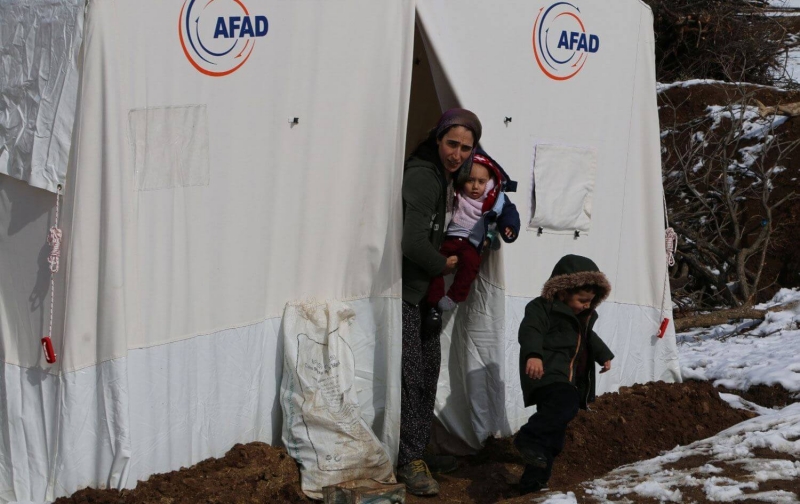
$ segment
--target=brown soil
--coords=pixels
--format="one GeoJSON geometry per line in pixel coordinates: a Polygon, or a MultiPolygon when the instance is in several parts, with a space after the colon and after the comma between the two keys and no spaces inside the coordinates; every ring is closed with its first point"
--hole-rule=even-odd
{"type": "Polygon", "coordinates": [[[139,504],[152,503],[167,504],[226,503],[244,504],[255,503],[290,503],[313,502],[306,498],[300,489],[298,467],[284,448],[273,447],[263,443],[256,442],[245,445],[237,444],[222,458],[205,460],[191,467],[164,474],[155,475],[132,490],[106,490],[84,489],[67,498],[56,499],[56,504],[139,504]]]}
{"type": "Polygon", "coordinates": [[[761,385],[753,385],[746,391],[725,389],[724,387],[717,387],[720,392],[735,394],[740,396],[746,400],[767,408],[780,408],[800,400],[800,393],[796,392],[791,392],[778,385],[771,386],[761,385]]]}
{"type": "MultiPolygon", "coordinates": [[[[580,497],[579,483],[600,476],[621,465],[650,458],[666,450],[711,436],[728,427],[751,417],[752,413],[731,409],[710,383],[691,381],[683,384],[653,383],[622,388],[620,392],[601,396],[589,411],[582,411],[569,427],[565,451],[558,457],[550,485],[551,490],[574,491],[580,497]]],[[[309,502],[302,494],[299,484],[299,470],[284,449],[260,443],[236,445],[222,459],[209,459],[190,468],[152,477],[132,490],[121,491],[84,489],[68,498],[57,499],[57,504],[138,504],[149,503],[170,504],[202,502],[248,503],[309,502]]],[[[407,497],[407,503],[492,503],[507,500],[518,501],[517,483],[522,471],[521,461],[510,439],[490,439],[477,455],[461,458],[461,468],[452,474],[436,476],[441,484],[441,494],[435,498],[407,497]]],[[[779,396],[777,390],[767,394],[762,391],[758,397],[779,396]]]]}

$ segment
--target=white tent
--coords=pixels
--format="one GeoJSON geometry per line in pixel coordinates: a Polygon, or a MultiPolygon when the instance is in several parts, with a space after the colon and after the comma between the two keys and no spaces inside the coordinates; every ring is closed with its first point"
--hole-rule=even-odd
{"type": "Polygon", "coordinates": [[[516,330],[526,303],[538,294],[555,261],[566,252],[588,255],[609,275],[615,290],[602,308],[598,330],[617,355],[614,370],[600,378],[600,392],[654,379],[679,380],[673,329],[656,339],[662,316],[671,317],[665,293],[666,266],[651,14],[641,2],[464,1],[457,8],[443,0],[288,2],[272,0],[91,0],[84,10],[84,0],[0,0],[0,339],[0,501],[49,500],[85,487],[133,487],[138,480],[222,454],[236,442],[280,442],[281,315],[286,302],[312,298],[344,301],[354,309],[357,323],[351,332],[362,415],[391,453],[396,454],[399,428],[402,157],[445,108],[459,104],[475,111],[484,123],[483,145],[520,184],[514,199],[526,230],[516,243],[490,255],[468,301],[447,321],[437,414],[446,430],[474,450],[489,434],[510,435],[526,419],[518,385],[516,330]],[[57,184],[64,184],[59,226],[63,231],[61,264],[51,291],[45,238],[55,219],[57,184]],[[44,361],[39,340],[49,331],[51,299],[56,364],[44,361]]]}

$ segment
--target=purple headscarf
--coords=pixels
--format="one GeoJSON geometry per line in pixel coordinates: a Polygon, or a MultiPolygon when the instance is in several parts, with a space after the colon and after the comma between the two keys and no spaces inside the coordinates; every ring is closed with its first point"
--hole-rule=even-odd
{"type": "Polygon", "coordinates": [[[456,126],[462,126],[472,131],[476,147],[480,139],[482,131],[482,126],[477,116],[472,112],[468,110],[459,108],[452,108],[443,113],[436,126],[436,139],[440,138],[449,127],[456,126]]]}

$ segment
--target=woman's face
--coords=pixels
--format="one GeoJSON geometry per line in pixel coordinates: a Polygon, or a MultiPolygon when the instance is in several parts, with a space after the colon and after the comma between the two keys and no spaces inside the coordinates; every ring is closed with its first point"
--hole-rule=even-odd
{"type": "Polygon", "coordinates": [[[472,131],[462,126],[454,126],[446,132],[442,138],[437,140],[439,156],[442,163],[446,171],[451,174],[457,171],[471,153],[474,147],[474,137],[472,131]]]}

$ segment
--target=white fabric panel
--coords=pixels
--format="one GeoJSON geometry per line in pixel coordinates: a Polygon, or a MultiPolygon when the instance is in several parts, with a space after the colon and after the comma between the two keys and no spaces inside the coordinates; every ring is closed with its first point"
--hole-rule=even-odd
{"type": "Polygon", "coordinates": [[[504,251],[507,267],[505,282],[510,296],[536,297],[558,259],[568,252],[590,256],[613,282],[612,301],[660,307],[662,290],[639,280],[664,271],[662,191],[649,181],[660,176],[658,118],[655,103],[654,58],[647,40],[652,40],[651,12],[638,0],[619,0],[601,3],[584,0],[575,1],[587,32],[599,36],[599,50],[589,56],[581,71],[569,80],[559,81],[548,78],[539,68],[531,43],[534,25],[540,13],[555,3],[542,0],[509,0],[501,3],[466,0],[455,13],[446,3],[433,0],[418,0],[418,13],[431,59],[439,97],[458,101],[445,101],[444,108],[458,104],[476,112],[484,124],[482,145],[519,183],[518,192],[510,195],[519,208],[522,222],[530,222],[528,195],[532,193],[530,170],[537,144],[577,145],[597,150],[597,164],[592,211],[591,233],[576,240],[571,235],[545,234],[538,236],[534,228],[522,233],[518,240],[504,251]],[[646,172],[646,185],[638,185],[625,177],[632,172],[646,172]],[[479,60],[482,75],[491,75],[491,80],[475,78],[474,65],[479,60]],[[620,261],[621,253],[638,256],[635,261],[620,261]],[[632,222],[633,218],[645,223],[662,219],[654,227],[632,222]],[[644,153],[637,158],[629,154],[629,146],[644,153]],[[464,26],[479,26],[482,30],[463,30],[464,26]],[[625,203],[637,193],[637,202],[625,203]],[[645,138],[649,139],[640,147],[635,145],[645,138]],[[504,126],[505,116],[514,119],[504,126]]]}
{"type": "Polygon", "coordinates": [[[129,111],[130,124],[131,146],[134,152],[134,172],[137,190],[169,189],[176,187],[205,186],[209,185],[208,134],[208,124],[207,111],[204,105],[179,107],[158,107],[129,111]]]}
{"type": "Polygon", "coordinates": [[[502,267],[502,256],[493,250],[482,264],[481,273],[474,283],[467,301],[459,304],[457,309],[444,315],[444,328],[441,336],[442,357],[435,409],[436,416],[449,433],[454,435],[473,448],[478,448],[488,436],[508,431],[505,413],[506,394],[510,391],[503,379],[506,344],[503,337],[505,324],[505,292],[490,280],[492,274],[502,267]]]}
{"type": "Polygon", "coordinates": [[[643,8],[640,20],[640,35],[636,60],[636,76],[631,98],[634,105],[631,111],[624,188],[624,200],[620,236],[620,246],[615,277],[609,276],[616,290],[615,299],[622,301],[642,300],[638,302],[666,310],[666,317],[671,318],[671,301],[665,280],[668,275],[665,250],[664,215],[664,201],[661,170],[654,167],[661,167],[660,139],[658,135],[657,106],[657,97],[654,91],[656,83],[654,61],[655,47],[652,12],[643,8]]]}
{"type": "MultiPolygon", "coordinates": [[[[0,362],[0,466],[0,502],[19,500],[42,501],[69,494],[87,486],[99,488],[131,488],[151,475],[193,465],[204,458],[221,456],[235,443],[262,441],[273,444],[280,442],[281,418],[278,390],[282,367],[281,319],[275,318],[250,326],[129,352],[129,356],[64,374],[60,416],[57,410],[59,378],[40,369],[28,369],[0,362]],[[56,423],[60,430],[55,469],[50,466],[55,456],[56,423]]],[[[351,333],[356,366],[356,388],[364,419],[384,443],[392,457],[397,457],[400,393],[400,346],[401,300],[380,297],[349,302],[357,317],[351,333]]]]}
{"type": "MultiPolygon", "coordinates": [[[[85,51],[74,190],[68,197],[75,225],[67,234],[70,241],[66,333],[71,340],[65,353],[65,369],[76,369],[125,354],[130,350],[248,325],[280,314],[287,300],[308,298],[337,299],[400,295],[400,188],[413,37],[413,3],[361,0],[343,4],[269,1],[251,7],[252,14],[268,16],[270,29],[242,67],[230,75],[211,79],[194,68],[175,39],[175,22],[182,6],[170,2],[97,0],[91,4],[86,22],[85,51]],[[129,137],[129,111],[191,106],[204,103],[208,117],[209,185],[135,191],[135,160],[129,137]],[[287,117],[299,117],[298,125],[289,126],[287,117]],[[115,338],[99,338],[98,334],[115,334],[115,338]]],[[[147,129],[157,128],[158,117],[149,117],[147,129]]]]}
{"type": "MultiPolygon", "coordinates": [[[[17,365],[25,363],[31,367],[49,367],[43,356],[40,340],[48,331],[50,303],[50,273],[47,257],[51,250],[46,241],[48,230],[55,220],[56,194],[32,187],[25,182],[0,174],[0,360],[17,365]]],[[[56,314],[53,336],[56,352],[60,352],[60,341],[61,327],[59,315],[64,292],[63,282],[64,268],[56,275],[56,314]]]]}
{"type": "Polygon", "coordinates": [[[547,232],[588,232],[591,228],[592,203],[596,166],[596,153],[594,149],[566,146],[542,144],[536,146],[533,167],[533,181],[535,196],[535,212],[529,226],[536,231],[541,227],[547,232]]]}
{"type": "Polygon", "coordinates": [[[0,53],[2,57],[0,68],[0,165],[0,172],[25,181],[36,187],[55,192],[58,184],[65,184],[68,159],[78,91],[79,71],[77,64],[82,38],[85,0],[27,0],[0,2],[0,53]]]}

